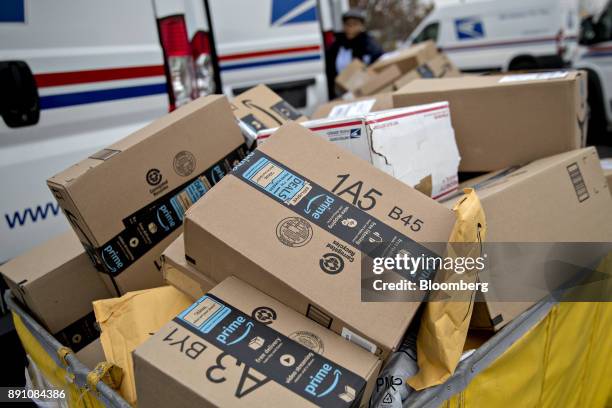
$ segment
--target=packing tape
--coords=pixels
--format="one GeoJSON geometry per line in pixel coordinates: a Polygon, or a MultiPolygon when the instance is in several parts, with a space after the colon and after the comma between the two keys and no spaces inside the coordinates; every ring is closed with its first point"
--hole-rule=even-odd
{"type": "Polygon", "coordinates": [[[91,390],[95,390],[98,382],[101,381],[103,382],[113,389],[119,389],[120,386],[123,379],[123,372],[122,368],[109,362],[99,362],[96,366],[87,376],[87,382],[91,390]]]}

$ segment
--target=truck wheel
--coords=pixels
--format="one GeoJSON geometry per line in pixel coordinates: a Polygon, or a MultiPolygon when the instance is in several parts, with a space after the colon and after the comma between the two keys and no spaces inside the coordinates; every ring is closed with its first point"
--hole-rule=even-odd
{"type": "Polygon", "coordinates": [[[520,56],[513,59],[510,63],[508,69],[510,71],[514,71],[531,70],[540,68],[537,62],[534,57],[528,56],[520,56]]]}

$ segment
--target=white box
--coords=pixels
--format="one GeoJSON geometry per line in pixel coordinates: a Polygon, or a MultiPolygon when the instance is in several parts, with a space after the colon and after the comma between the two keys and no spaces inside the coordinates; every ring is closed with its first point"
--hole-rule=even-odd
{"type": "MultiPolygon", "coordinates": [[[[432,104],[389,110],[342,118],[326,118],[300,123],[310,130],[349,151],[403,182],[437,199],[456,190],[458,185],[457,175],[460,159],[451,122],[449,106],[446,101],[432,104]]],[[[258,132],[258,144],[263,142],[277,129],[269,129],[258,132]]]]}

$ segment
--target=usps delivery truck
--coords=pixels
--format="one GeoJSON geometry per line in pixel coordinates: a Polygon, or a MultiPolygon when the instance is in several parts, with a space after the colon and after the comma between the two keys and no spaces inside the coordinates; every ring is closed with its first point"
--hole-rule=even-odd
{"type": "Polygon", "coordinates": [[[298,107],[307,110],[327,99],[323,53],[325,40],[331,41],[348,3],[344,0],[77,0],[0,0],[0,176],[0,263],[68,228],[45,183],[46,178],[143,126],[161,115],[202,95],[223,91],[231,95],[259,83],[269,84],[298,107]]]}
{"type": "Polygon", "coordinates": [[[612,125],[612,11],[610,2],[605,0],[466,0],[446,3],[434,9],[421,23],[408,38],[407,43],[416,43],[432,39],[462,71],[473,72],[563,68],[572,67],[588,71],[588,97],[590,108],[588,144],[611,144],[609,130],[612,125]]]}
{"type": "Polygon", "coordinates": [[[573,0],[493,0],[469,1],[437,6],[419,25],[408,38],[408,43],[416,43],[432,39],[449,57],[458,68],[465,72],[496,71],[563,67],[570,64],[578,46],[579,19],[577,2],[573,0]]]}

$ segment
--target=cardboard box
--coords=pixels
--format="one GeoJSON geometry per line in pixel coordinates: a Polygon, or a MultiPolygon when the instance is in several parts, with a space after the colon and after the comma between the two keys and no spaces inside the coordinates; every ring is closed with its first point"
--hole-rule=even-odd
{"type": "Polygon", "coordinates": [[[439,55],[436,45],[433,41],[426,41],[406,48],[390,52],[385,54],[370,66],[370,70],[376,73],[380,73],[390,66],[394,65],[398,67],[402,74],[408,73],[413,70],[439,55]]]}
{"type": "Polygon", "coordinates": [[[350,101],[340,99],[329,102],[319,106],[312,115],[312,119],[333,118],[340,118],[363,115],[368,113],[391,109],[393,108],[393,101],[391,92],[363,97],[350,101]]]}
{"type": "Polygon", "coordinates": [[[520,164],[584,146],[586,133],[587,92],[585,71],[564,71],[556,73],[545,73],[529,75],[481,76],[420,80],[413,81],[393,94],[394,107],[410,106],[445,100],[450,103],[453,124],[461,157],[460,171],[470,172],[489,171],[520,164]]]}
{"type": "MultiPolygon", "coordinates": [[[[443,102],[434,104],[418,106],[338,119],[321,119],[301,123],[301,125],[359,157],[373,164],[377,168],[431,197],[435,199],[448,195],[457,189],[458,183],[457,172],[460,160],[452,126],[448,104],[443,102]]],[[[275,130],[258,133],[258,143],[265,141],[275,130]]]]}
{"type": "Polygon", "coordinates": [[[162,270],[165,283],[170,284],[194,300],[198,299],[218,284],[211,278],[197,271],[185,258],[184,241],[183,233],[177,239],[166,248],[162,254],[162,270]]]}
{"type": "Polygon", "coordinates": [[[40,245],[0,266],[0,271],[12,293],[21,304],[27,307],[35,318],[64,345],[69,347],[74,351],[78,351],[100,336],[96,326],[91,301],[112,297],[91,262],[74,232],[68,231],[40,245]]]}
{"type": "Polygon", "coordinates": [[[194,101],[159,119],[129,136],[56,175],[48,180],[48,185],[84,246],[103,275],[109,289],[120,293],[158,286],[163,283],[158,260],[164,248],[178,236],[185,210],[231,169],[245,154],[244,142],[227,101],[224,96],[209,96],[194,101]]]}
{"type": "MultiPolygon", "coordinates": [[[[524,166],[517,166],[496,172],[465,182],[460,186],[475,188],[486,215],[487,225],[487,242],[533,243],[612,242],[612,201],[595,149],[590,147],[538,160],[524,166]]],[[[489,325],[497,330],[531,306],[535,302],[486,302],[489,325]]],[[[582,260],[599,259],[599,247],[593,244],[593,253],[581,253],[582,260]]],[[[514,264],[509,272],[518,280],[529,278],[521,276],[521,269],[514,264]]],[[[444,202],[450,209],[458,197],[448,197],[444,202]]],[[[576,259],[567,259],[571,264],[576,259]]],[[[531,269],[524,273],[534,273],[531,269]]]]}
{"type": "Polygon", "coordinates": [[[160,330],[134,352],[135,374],[139,406],[152,407],[186,407],[201,406],[262,407],[366,406],[380,367],[380,361],[373,355],[346,341],[334,333],[302,316],[270,297],[235,278],[229,277],[160,330]]]}
{"type": "Polygon", "coordinates": [[[335,82],[336,87],[343,92],[347,92],[360,87],[368,80],[369,76],[367,71],[367,67],[360,59],[354,59],[344,70],[337,75],[335,82]]]}
{"type": "Polygon", "coordinates": [[[390,92],[394,90],[393,83],[401,77],[402,73],[397,65],[391,65],[378,72],[369,71],[368,77],[361,86],[351,90],[352,93],[357,97],[372,95],[377,93],[390,92]]]}
{"type": "Polygon", "coordinates": [[[303,121],[308,119],[287,102],[265,85],[261,84],[233,98],[231,106],[236,118],[246,126],[248,132],[245,136],[249,145],[252,143],[253,139],[258,131],[263,129],[280,126],[290,121],[303,121]]]}
{"type": "Polygon", "coordinates": [[[219,281],[230,275],[234,275],[279,300],[288,306],[383,357],[397,347],[419,303],[361,303],[359,294],[361,289],[361,261],[364,253],[373,256],[372,242],[396,243],[391,247],[376,245],[377,250],[402,251],[407,244],[411,251],[428,251],[427,243],[447,241],[454,224],[454,213],[434,201],[332,143],[324,140],[298,124],[288,124],[281,128],[206,196],[188,211],[184,228],[186,257],[197,269],[219,281]]]}
{"type": "Polygon", "coordinates": [[[432,78],[453,77],[457,77],[461,76],[461,72],[452,63],[445,54],[440,53],[430,60],[413,70],[405,74],[397,80],[394,84],[395,89],[398,89],[415,79],[423,78],[425,79],[432,78]]]}

